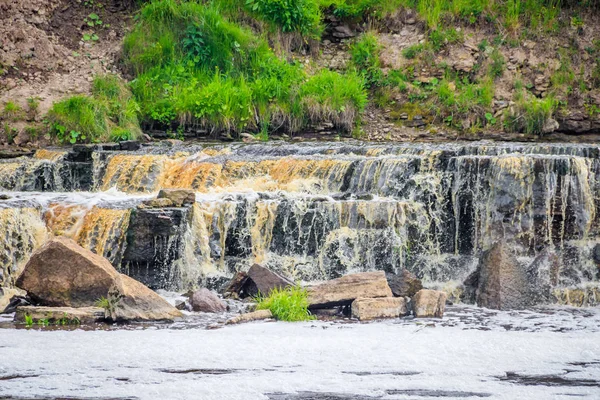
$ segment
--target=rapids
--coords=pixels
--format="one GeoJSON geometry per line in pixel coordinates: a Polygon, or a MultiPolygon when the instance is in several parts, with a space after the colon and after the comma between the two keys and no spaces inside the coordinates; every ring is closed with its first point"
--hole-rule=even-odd
{"type": "Polygon", "coordinates": [[[101,145],[38,151],[34,156],[0,161],[0,189],[11,198],[0,202],[0,261],[0,286],[12,285],[28,255],[50,235],[67,235],[93,251],[108,258],[116,268],[156,289],[183,290],[197,285],[215,287],[256,261],[305,282],[334,278],[349,272],[379,269],[393,273],[404,267],[417,274],[427,285],[441,287],[455,297],[460,296],[459,285],[476,266],[478,254],[496,241],[506,239],[518,249],[521,262],[529,264],[545,248],[555,249],[563,260],[555,295],[558,302],[580,305],[596,305],[600,300],[598,285],[600,257],[599,218],[600,178],[600,146],[576,144],[461,143],[444,144],[367,144],[356,142],[316,143],[149,146],[135,152],[117,151],[101,145]],[[189,209],[137,209],[140,202],[155,195],[160,188],[186,188],[196,190],[196,203],[189,209]]]}

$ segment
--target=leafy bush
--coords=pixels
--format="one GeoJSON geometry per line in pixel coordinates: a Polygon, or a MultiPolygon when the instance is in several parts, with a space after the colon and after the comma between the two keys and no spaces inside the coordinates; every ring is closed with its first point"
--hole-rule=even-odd
{"type": "Polygon", "coordinates": [[[246,0],[245,5],[247,10],[261,19],[277,26],[284,32],[298,32],[306,36],[314,38],[319,38],[322,30],[321,19],[321,11],[317,0],[246,0]]]}
{"type": "Polygon", "coordinates": [[[350,48],[350,53],[352,57],[352,61],[355,67],[361,74],[370,86],[375,86],[379,84],[383,78],[383,74],[381,70],[381,65],[379,57],[380,47],[377,40],[377,36],[372,33],[366,33],[359,38],[350,48]]]}
{"type": "Polygon", "coordinates": [[[270,292],[268,297],[259,296],[257,299],[257,310],[270,310],[275,318],[278,320],[292,322],[312,320],[315,319],[308,310],[309,303],[306,289],[298,287],[289,287],[284,289],[276,289],[270,292]]]}

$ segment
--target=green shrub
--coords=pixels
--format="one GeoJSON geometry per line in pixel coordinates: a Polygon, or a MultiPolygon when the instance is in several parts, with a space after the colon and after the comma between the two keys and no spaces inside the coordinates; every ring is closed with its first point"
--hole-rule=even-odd
{"type": "Polygon", "coordinates": [[[278,320],[292,322],[312,320],[316,318],[308,311],[309,304],[307,290],[299,287],[289,287],[284,289],[275,289],[271,291],[268,297],[259,296],[257,299],[257,310],[270,310],[274,317],[278,320]]]}
{"type": "Polygon", "coordinates": [[[245,5],[247,10],[260,19],[273,24],[278,27],[284,32],[298,32],[305,36],[319,39],[322,31],[321,18],[321,11],[317,0],[246,0],[245,5]]]}
{"type": "Polygon", "coordinates": [[[12,101],[7,101],[4,106],[2,116],[4,119],[9,120],[15,121],[20,119],[23,115],[23,111],[21,107],[16,103],[12,101]]]}
{"type": "Polygon", "coordinates": [[[352,61],[355,67],[364,78],[369,86],[376,86],[383,80],[383,74],[381,70],[381,65],[379,57],[380,47],[377,40],[377,36],[372,33],[366,33],[359,38],[350,48],[350,53],[352,57],[352,61]]]}

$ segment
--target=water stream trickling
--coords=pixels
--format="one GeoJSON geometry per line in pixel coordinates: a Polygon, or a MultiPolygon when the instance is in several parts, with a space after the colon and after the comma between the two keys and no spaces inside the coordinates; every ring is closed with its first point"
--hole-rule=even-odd
{"type": "Polygon", "coordinates": [[[274,144],[189,145],[174,147],[149,146],[137,152],[78,149],[67,151],[38,151],[34,157],[0,161],[0,187],[13,198],[0,202],[0,223],[4,237],[0,245],[3,267],[0,285],[10,285],[30,252],[49,235],[66,235],[107,258],[118,268],[154,288],[181,289],[197,285],[217,286],[237,271],[257,262],[306,282],[337,277],[349,272],[378,269],[393,272],[406,267],[428,283],[452,290],[474,269],[480,252],[504,237],[518,248],[521,262],[530,263],[544,248],[556,249],[562,260],[558,289],[560,302],[597,304],[600,255],[599,223],[600,171],[598,145],[493,143],[409,144],[316,143],[274,144]],[[136,206],[162,188],[185,188],[197,191],[196,204],[186,209],[144,209],[136,206]],[[580,288],[575,302],[566,288],[580,288]]]}

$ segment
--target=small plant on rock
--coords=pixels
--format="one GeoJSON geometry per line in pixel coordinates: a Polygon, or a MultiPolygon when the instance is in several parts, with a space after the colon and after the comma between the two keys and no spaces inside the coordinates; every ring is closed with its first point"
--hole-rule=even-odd
{"type": "Polygon", "coordinates": [[[257,310],[270,310],[275,318],[278,320],[291,322],[312,320],[316,318],[308,310],[309,304],[307,290],[297,286],[280,289],[274,289],[266,298],[259,294],[257,298],[257,310]]]}

